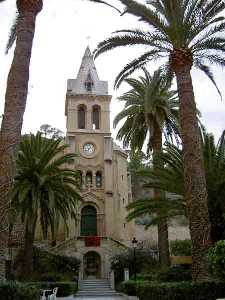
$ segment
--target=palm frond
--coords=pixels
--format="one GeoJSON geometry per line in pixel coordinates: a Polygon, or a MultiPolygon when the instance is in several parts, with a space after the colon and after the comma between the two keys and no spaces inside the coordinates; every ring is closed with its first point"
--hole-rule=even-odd
{"type": "Polygon", "coordinates": [[[17,12],[16,15],[14,18],[12,26],[11,26],[9,35],[6,47],[5,53],[8,54],[9,51],[12,47],[16,39],[17,35],[17,27],[19,15],[17,12]]]}

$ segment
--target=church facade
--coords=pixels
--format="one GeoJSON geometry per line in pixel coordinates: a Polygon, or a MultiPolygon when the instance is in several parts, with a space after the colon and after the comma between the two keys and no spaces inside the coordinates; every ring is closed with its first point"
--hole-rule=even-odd
{"type": "Polygon", "coordinates": [[[78,209],[78,216],[77,221],[70,220],[69,225],[69,231],[67,235],[62,225],[59,232],[59,240],[65,240],[55,247],[55,251],[66,255],[75,256],[80,259],[81,263],[80,278],[108,278],[110,269],[110,257],[117,253],[125,250],[131,245],[131,241],[134,235],[134,222],[126,223],[126,206],[131,200],[130,177],[127,171],[127,156],[126,152],[113,142],[110,130],[110,105],[111,97],[108,93],[108,86],[107,82],[99,80],[93,57],[89,48],[87,47],[76,79],[68,79],[65,108],[66,122],[66,141],[69,146],[68,151],[75,152],[78,156],[70,167],[74,168],[80,172],[81,182],[82,187],[81,192],[83,200],[78,209]]]}
{"type": "MultiPolygon", "coordinates": [[[[98,76],[91,51],[87,47],[76,79],[68,79],[65,106],[66,126],[66,142],[69,146],[68,151],[77,154],[77,159],[69,166],[80,172],[81,184],[81,194],[83,201],[77,208],[77,220],[70,219],[68,223],[69,231],[65,230],[63,223],[59,225],[57,244],[49,250],[59,254],[78,258],[81,262],[79,279],[100,278],[110,279],[110,260],[114,255],[127,250],[132,244],[133,237],[137,238],[140,247],[150,247],[157,244],[157,227],[145,231],[143,225],[133,222],[126,222],[127,211],[126,207],[132,200],[131,179],[127,169],[127,153],[112,140],[110,129],[110,105],[111,97],[108,93],[108,85],[106,81],[101,81],[98,76]]],[[[169,239],[180,239],[189,238],[189,232],[186,226],[178,226],[169,226],[169,239]]],[[[42,241],[42,235],[37,231],[37,240],[42,241]]]]}

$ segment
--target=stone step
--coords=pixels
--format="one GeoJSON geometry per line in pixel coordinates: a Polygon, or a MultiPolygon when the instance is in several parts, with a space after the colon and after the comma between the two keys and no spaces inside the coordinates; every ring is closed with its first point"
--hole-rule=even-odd
{"type": "Polygon", "coordinates": [[[80,290],[81,289],[90,288],[110,288],[110,286],[108,285],[79,285],[80,290]]]}
{"type": "Polygon", "coordinates": [[[79,282],[79,285],[84,285],[82,286],[90,285],[94,285],[92,286],[97,285],[109,285],[109,283],[107,282],[88,282],[82,283],[84,282],[79,282]]]}
{"type": "Polygon", "coordinates": [[[112,289],[108,286],[106,287],[79,287],[79,290],[107,290],[112,289]]]}
{"type": "Polygon", "coordinates": [[[92,293],[87,293],[83,292],[85,293],[78,292],[77,294],[76,292],[76,297],[85,297],[89,298],[90,297],[95,297],[93,298],[98,297],[121,297],[122,295],[118,293],[114,292],[102,293],[98,292],[92,293]]]}
{"type": "Polygon", "coordinates": [[[79,283],[78,287],[79,287],[76,297],[118,297],[122,295],[111,289],[111,288],[108,280],[105,280],[97,279],[95,280],[83,280],[79,281],[79,283]]]}

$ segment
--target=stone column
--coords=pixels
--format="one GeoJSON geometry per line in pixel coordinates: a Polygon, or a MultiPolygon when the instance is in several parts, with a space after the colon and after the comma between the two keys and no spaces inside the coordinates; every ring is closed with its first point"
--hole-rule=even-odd
{"type": "Polygon", "coordinates": [[[92,126],[92,109],[91,111],[88,107],[86,117],[86,125],[88,130],[92,130],[93,129],[92,126]]]}
{"type": "Polygon", "coordinates": [[[111,289],[113,289],[114,291],[115,287],[115,275],[113,270],[111,270],[110,275],[110,285],[111,289]]]}
{"type": "Polygon", "coordinates": [[[94,189],[98,188],[96,186],[96,172],[93,172],[92,181],[92,185],[93,189],[94,189]]]}

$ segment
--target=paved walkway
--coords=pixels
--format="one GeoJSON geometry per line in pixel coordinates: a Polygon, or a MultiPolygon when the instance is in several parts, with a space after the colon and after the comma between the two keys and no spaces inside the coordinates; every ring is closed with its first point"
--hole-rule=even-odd
{"type": "Polygon", "coordinates": [[[69,296],[71,297],[67,297],[63,298],[57,297],[57,300],[125,300],[125,298],[123,297],[105,297],[105,296],[94,298],[96,297],[90,297],[92,298],[88,297],[89,298],[85,297],[79,297],[69,296]]]}

